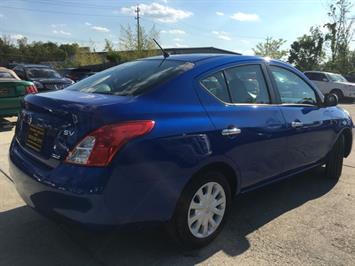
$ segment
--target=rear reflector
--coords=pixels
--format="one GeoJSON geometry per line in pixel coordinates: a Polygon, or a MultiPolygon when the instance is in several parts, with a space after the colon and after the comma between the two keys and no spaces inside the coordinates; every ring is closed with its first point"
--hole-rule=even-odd
{"type": "Polygon", "coordinates": [[[69,163],[91,166],[107,166],[111,161],[115,154],[129,141],[140,136],[142,136],[148,133],[153,129],[155,122],[150,120],[146,121],[132,121],[119,124],[104,126],[92,132],[80,141],[72,151],[70,151],[65,161],[69,163]]]}
{"type": "Polygon", "coordinates": [[[31,86],[27,86],[26,89],[26,93],[29,94],[33,94],[38,92],[37,88],[33,85],[29,85],[31,86]]]}

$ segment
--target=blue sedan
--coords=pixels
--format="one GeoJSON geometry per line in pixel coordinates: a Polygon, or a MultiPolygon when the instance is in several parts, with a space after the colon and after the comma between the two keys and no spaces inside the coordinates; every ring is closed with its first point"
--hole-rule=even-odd
{"type": "Polygon", "coordinates": [[[302,73],[291,66],[282,62],[249,56],[195,54],[148,58],[123,64],[94,75],[63,90],[26,96],[19,117],[14,138],[10,148],[10,172],[19,193],[27,204],[43,214],[57,219],[61,218],[91,226],[112,226],[143,222],[159,222],[165,224],[171,235],[186,247],[198,247],[208,244],[221,232],[230,211],[233,197],[316,167],[324,166],[324,178],[338,179],[341,175],[343,158],[351,153],[353,123],[348,112],[337,106],[337,96],[330,94],[324,96],[302,73]]]}

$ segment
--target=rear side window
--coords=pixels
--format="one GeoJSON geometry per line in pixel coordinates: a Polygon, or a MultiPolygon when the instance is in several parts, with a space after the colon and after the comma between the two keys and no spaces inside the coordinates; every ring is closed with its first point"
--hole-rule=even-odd
{"type": "Polygon", "coordinates": [[[247,66],[241,66],[232,68],[225,70],[226,77],[232,100],[232,103],[252,103],[265,104],[270,103],[270,99],[267,86],[264,78],[262,70],[260,65],[249,65],[247,66]]]}
{"type": "Polygon", "coordinates": [[[202,80],[201,79],[201,84],[213,95],[219,99],[224,102],[230,103],[230,99],[228,91],[224,77],[222,71],[207,77],[202,80]]]}
{"type": "Polygon", "coordinates": [[[123,64],[96,74],[73,85],[66,89],[70,90],[91,93],[98,93],[125,96],[130,95],[139,95],[156,86],[193,68],[194,64],[189,62],[166,60],[137,60],[139,61],[134,61],[123,64]]]}
{"type": "Polygon", "coordinates": [[[317,81],[327,81],[327,76],[326,78],[325,74],[321,73],[305,73],[305,74],[310,80],[317,81]]]}
{"type": "Polygon", "coordinates": [[[315,92],[305,81],[297,75],[288,70],[279,67],[271,66],[271,71],[281,98],[281,103],[302,104],[316,104],[317,100],[315,92]]]}

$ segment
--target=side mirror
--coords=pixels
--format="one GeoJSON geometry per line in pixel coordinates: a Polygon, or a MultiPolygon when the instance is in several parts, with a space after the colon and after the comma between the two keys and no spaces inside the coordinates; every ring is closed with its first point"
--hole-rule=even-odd
{"type": "Polygon", "coordinates": [[[338,99],[337,95],[336,95],[332,93],[328,93],[324,95],[324,106],[328,106],[328,107],[332,106],[336,106],[338,103],[338,99]]]}
{"type": "Polygon", "coordinates": [[[322,80],[323,82],[327,82],[330,81],[326,78],[323,78],[322,80]]]}

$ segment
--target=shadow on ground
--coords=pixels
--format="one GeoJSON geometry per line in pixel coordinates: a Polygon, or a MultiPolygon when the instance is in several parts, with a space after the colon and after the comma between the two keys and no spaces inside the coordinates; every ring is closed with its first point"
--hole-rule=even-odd
{"type": "Polygon", "coordinates": [[[250,245],[246,237],[253,232],[274,219],[285,213],[327,193],[335,186],[336,181],[324,179],[323,172],[319,171],[297,176],[266,188],[240,196],[236,200],[227,224],[221,235],[209,246],[200,250],[189,252],[181,251],[172,244],[161,228],[137,229],[126,231],[116,231],[96,233],[84,231],[72,226],[62,224],[58,225],[38,215],[26,206],[0,213],[0,265],[141,265],[148,265],[152,264],[165,265],[192,265],[206,260],[217,252],[222,251],[231,256],[237,256],[249,249],[250,245]]]}
{"type": "Polygon", "coordinates": [[[0,132],[9,131],[11,131],[16,124],[16,122],[12,122],[6,119],[0,117],[0,132]]]}

